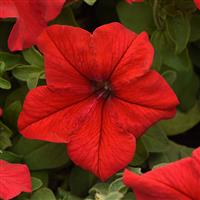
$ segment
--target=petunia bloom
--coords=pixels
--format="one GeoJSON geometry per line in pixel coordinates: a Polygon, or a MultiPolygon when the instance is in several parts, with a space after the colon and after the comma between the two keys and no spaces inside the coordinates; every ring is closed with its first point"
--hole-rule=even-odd
{"type": "Polygon", "coordinates": [[[31,192],[32,190],[31,179],[29,171],[26,165],[22,164],[11,164],[3,160],[0,160],[0,199],[7,200],[12,199],[17,196],[22,192],[31,192]]]}
{"type": "Polygon", "coordinates": [[[72,160],[78,165],[92,172],[103,180],[105,180],[119,170],[123,168],[132,160],[135,149],[135,141],[137,137],[141,136],[146,129],[159,120],[174,117],[178,101],[174,93],[162,77],[156,71],[150,70],[152,62],[154,51],[146,33],[142,33],[138,35],[118,23],[112,23],[98,28],[92,34],[80,28],[65,26],[54,25],[46,29],[39,39],[38,44],[39,49],[43,52],[45,60],[47,86],[41,86],[30,91],[25,100],[22,112],[21,112],[18,123],[19,130],[26,138],[43,140],[54,142],[67,143],[67,151],[72,160]]]}
{"type": "Polygon", "coordinates": [[[200,9],[200,0],[194,0],[194,2],[197,8],[200,9]]]}
{"type": "Polygon", "coordinates": [[[9,0],[0,0],[0,18],[18,18],[10,34],[8,41],[9,50],[13,51],[20,50],[31,47],[35,43],[37,38],[46,27],[48,22],[55,18],[60,12],[64,4],[65,0],[9,0]]]}
{"type": "Polygon", "coordinates": [[[183,159],[175,162],[155,169],[142,175],[137,175],[127,170],[125,171],[123,179],[124,179],[124,183],[128,186],[132,188],[136,196],[137,200],[196,200],[200,200],[200,147],[194,151],[192,157],[183,159]]]}

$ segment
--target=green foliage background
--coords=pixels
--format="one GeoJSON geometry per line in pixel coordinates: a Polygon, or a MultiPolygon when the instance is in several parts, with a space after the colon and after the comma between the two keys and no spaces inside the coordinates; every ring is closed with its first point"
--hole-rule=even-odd
{"type": "MultiPolygon", "coordinates": [[[[200,121],[199,87],[200,69],[200,11],[197,10],[192,0],[147,0],[143,3],[134,3],[130,5],[123,0],[86,0],[84,1],[77,1],[64,7],[61,14],[53,21],[49,24],[62,24],[82,27],[90,31],[94,30],[97,26],[114,21],[118,21],[137,33],[144,31],[148,32],[150,38],[155,50],[154,62],[152,68],[156,70],[162,75],[175,91],[180,101],[176,116],[173,120],[161,121],[148,130],[146,134],[137,141],[137,151],[134,159],[128,166],[130,170],[140,173],[150,170],[158,165],[168,163],[189,156],[194,148],[200,145],[199,141],[186,142],[186,146],[174,142],[176,137],[183,138],[185,134],[192,134],[194,126],[198,125],[200,121]]],[[[134,194],[124,186],[121,180],[122,172],[119,172],[108,181],[103,183],[91,174],[75,166],[69,158],[66,153],[65,145],[56,144],[39,141],[33,141],[25,139],[18,133],[17,126],[17,119],[22,107],[24,98],[29,90],[45,83],[45,79],[43,57],[38,50],[34,47],[21,52],[14,53],[10,53],[7,48],[7,39],[15,21],[7,19],[0,22],[0,36],[1,40],[0,49],[0,104],[4,111],[4,115],[0,122],[0,158],[14,163],[26,163],[31,171],[33,186],[33,195],[23,194],[15,199],[20,200],[121,200],[134,200],[134,194]]]]}

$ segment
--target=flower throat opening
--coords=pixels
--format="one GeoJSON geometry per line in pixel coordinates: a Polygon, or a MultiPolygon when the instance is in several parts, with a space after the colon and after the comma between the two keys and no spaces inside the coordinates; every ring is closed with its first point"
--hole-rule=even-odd
{"type": "Polygon", "coordinates": [[[108,81],[92,81],[92,83],[94,90],[97,94],[101,94],[100,93],[104,96],[102,97],[106,99],[109,98],[112,94],[112,90],[110,85],[108,81]]]}

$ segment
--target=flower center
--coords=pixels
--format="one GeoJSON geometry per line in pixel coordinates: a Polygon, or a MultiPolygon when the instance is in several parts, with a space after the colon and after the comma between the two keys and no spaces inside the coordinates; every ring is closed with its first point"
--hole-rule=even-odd
{"type": "Polygon", "coordinates": [[[111,85],[110,85],[108,81],[92,81],[92,84],[95,92],[99,94],[100,93],[102,93],[104,98],[107,99],[112,93],[111,85]]]}

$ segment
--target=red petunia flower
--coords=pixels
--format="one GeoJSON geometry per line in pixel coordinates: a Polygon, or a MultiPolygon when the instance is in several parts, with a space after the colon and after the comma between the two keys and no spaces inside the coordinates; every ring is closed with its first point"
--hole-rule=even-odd
{"type": "Polygon", "coordinates": [[[44,140],[54,142],[68,143],[67,146],[68,154],[75,163],[87,170],[91,171],[103,180],[108,178],[119,170],[123,168],[132,160],[135,149],[135,139],[141,135],[149,127],[158,120],[173,117],[175,114],[178,101],[174,93],[162,77],[155,71],[150,70],[151,65],[154,52],[146,33],[142,33],[137,35],[118,23],[113,23],[97,28],[92,35],[83,29],[67,26],[61,26],[57,25],[49,27],[41,36],[38,42],[38,46],[44,55],[45,59],[47,86],[42,86],[30,91],[26,98],[18,123],[19,130],[26,138],[44,140]]]}
{"type": "Polygon", "coordinates": [[[194,0],[194,2],[197,8],[200,9],[200,0],[194,0]]]}
{"type": "Polygon", "coordinates": [[[22,192],[31,192],[32,190],[31,179],[29,171],[26,165],[22,164],[11,164],[3,160],[0,160],[0,199],[7,200],[11,199],[17,196],[22,192]]]}
{"type": "Polygon", "coordinates": [[[35,44],[37,38],[41,33],[47,25],[47,23],[53,19],[58,15],[61,10],[65,0],[0,0],[0,18],[18,18],[15,24],[9,37],[8,44],[10,50],[12,51],[21,50],[25,48],[28,48],[34,44],[35,44]]]}
{"type": "Polygon", "coordinates": [[[199,148],[193,152],[193,156],[190,158],[186,158],[164,166],[155,169],[140,176],[133,173],[127,170],[125,171],[123,179],[124,179],[124,183],[128,186],[132,188],[135,193],[137,200],[196,200],[200,200],[200,148],[199,148]]]}

